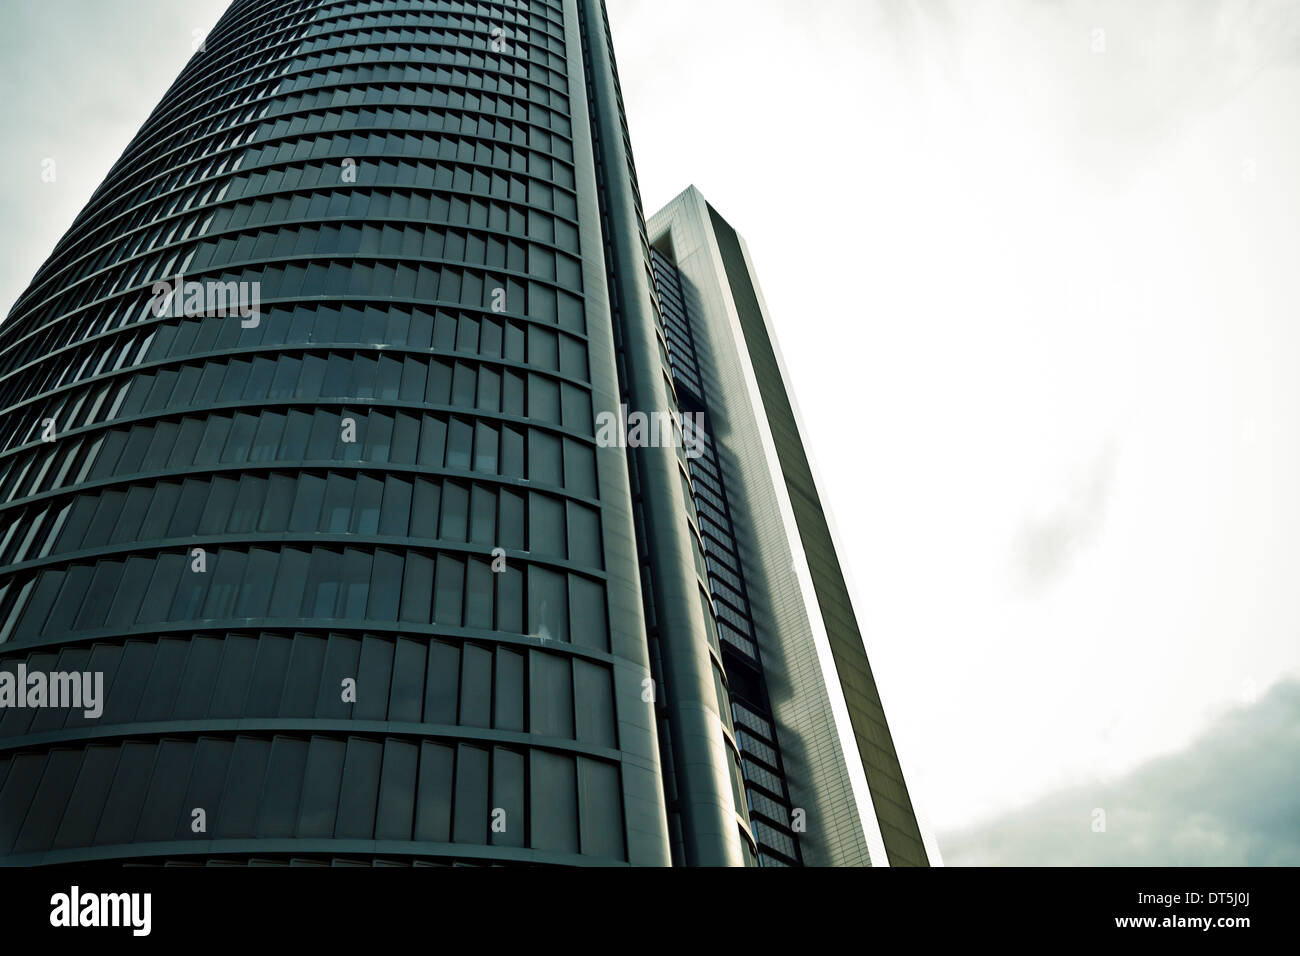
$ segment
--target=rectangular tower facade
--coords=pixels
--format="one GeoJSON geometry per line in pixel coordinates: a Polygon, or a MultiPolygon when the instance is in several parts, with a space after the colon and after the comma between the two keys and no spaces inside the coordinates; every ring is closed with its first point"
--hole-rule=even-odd
{"type": "Polygon", "coordinates": [[[705,558],[743,766],[752,829],[765,862],[797,861],[811,865],[927,865],[929,860],[885,718],[801,432],[797,412],[747,248],[735,231],[692,186],[650,219],[648,230],[661,306],[670,337],[670,358],[680,400],[706,416],[701,452],[692,462],[694,505],[705,542],[705,558]]]}

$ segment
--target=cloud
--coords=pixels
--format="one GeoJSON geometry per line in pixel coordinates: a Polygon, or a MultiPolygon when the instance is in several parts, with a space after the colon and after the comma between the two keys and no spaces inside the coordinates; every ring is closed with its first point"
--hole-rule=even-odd
{"type": "Polygon", "coordinates": [[[1079,786],[1055,793],[1019,811],[940,839],[948,865],[1110,865],[1243,866],[1300,865],[1300,681],[1292,679],[1279,683],[1257,703],[1228,713],[1184,751],[1150,761],[1117,782],[1079,786]],[[1095,811],[1105,811],[1105,832],[1092,832],[1095,811]]]}
{"type": "Polygon", "coordinates": [[[1095,541],[1103,525],[1112,487],[1115,465],[1114,445],[1109,443],[1099,451],[1084,477],[1073,482],[1062,499],[1052,507],[1026,519],[1018,529],[1013,548],[1014,572],[1023,591],[1031,596],[1043,593],[1065,576],[1077,554],[1095,541]]]}

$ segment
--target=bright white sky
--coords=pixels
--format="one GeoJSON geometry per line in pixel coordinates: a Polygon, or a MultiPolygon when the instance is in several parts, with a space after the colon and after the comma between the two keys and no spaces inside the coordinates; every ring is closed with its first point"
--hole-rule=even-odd
{"type": "MultiPolygon", "coordinates": [[[[844,0],[608,0],[647,215],[693,181],[750,243],[856,589],[868,647],[917,804],[940,834],[1022,805],[1061,785],[1101,781],[1184,744],[1217,716],[1300,668],[1300,178],[1299,7],[1280,2],[986,4],[844,0]]],[[[0,11],[0,161],[9,172],[0,185],[0,310],[12,302],[189,56],[192,29],[212,25],[225,2],[20,0],[0,11]],[[58,160],[57,183],[39,182],[42,158],[58,160]]]]}
{"type": "Polygon", "coordinates": [[[874,668],[916,798],[940,833],[1013,809],[1058,786],[1104,780],[1188,741],[1224,710],[1245,702],[1300,664],[1300,123],[1300,8],[1279,3],[898,3],[856,0],[609,0],[621,76],[647,212],[692,181],[749,241],[850,568],[874,668]]]}

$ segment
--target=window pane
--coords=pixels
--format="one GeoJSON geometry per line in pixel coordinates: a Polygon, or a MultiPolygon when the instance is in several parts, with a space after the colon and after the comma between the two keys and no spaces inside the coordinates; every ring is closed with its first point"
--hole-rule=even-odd
{"type": "Polygon", "coordinates": [[[457,747],[454,841],[460,843],[485,844],[489,819],[488,794],[488,751],[482,748],[463,744],[457,747]]]}
{"type": "Polygon", "coordinates": [[[418,798],[414,838],[419,841],[440,842],[450,842],[451,801],[453,790],[453,751],[450,747],[425,741],[421,745],[418,798]]]}
{"type": "Polygon", "coordinates": [[[383,764],[375,832],[375,839],[411,840],[415,802],[418,747],[414,743],[390,739],[384,745],[383,764]]]}
{"type": "Polygon", "coordinates": [[[535,749],[531,754],[531,842],[534,849],[575,853],[579,850],[575,765],[572,757],[535,749]]]}
{"type": "Polygon", "coordinates": [[[348,738],[347,748],[335,836],[342,838],[373,839],[374,834],[375,814],[383,747],[378,741],[355,738],[348,738]]]}

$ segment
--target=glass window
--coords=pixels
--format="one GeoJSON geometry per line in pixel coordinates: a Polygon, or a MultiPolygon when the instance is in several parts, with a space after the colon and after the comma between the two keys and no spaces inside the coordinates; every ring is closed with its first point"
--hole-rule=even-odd
{"type": "Polygon", "coordinates": [[[400,620],[420,623],[428,623],[430,619],[430,603],[433,590],[433,559],[421,553],[411,551],[407,553],[402,586],[400,620]]]}
{"type": "Polygon", "coordinates": [[[237,480],[221,476],[215,476],[208,487],[206,500],[199,519],[198,533],[202,535],[218,534],[224,531],[231,515],[238,486],[237,480]]]}
{"type": "Polygon", "coordinates": [[[280,532],[285,530],[288,516],[293,508],[297,486],[297,481],[292,477],[281,474],[272,474],[269,479],[266,501],[257,524],[257,530],[261,532],[280,532]]]}
{"type": "Polygon", "coordinates": [[[304,741],[278,736],[272,742],[258,818],[254,835],[261,838],[287,838],[293,836],[295,822],[298,817],[299,802],[307,764],[308,744],[304,741]]]}
{"type": "Polygon", "coordinates": [[[603,567],[602,552],[602,544],[598,512],[575,502],[567,502],[567,528],[568,552],[570,559],[579,564],[598,569],[603,567]]]}
{"type": "Polygon", "coordinates": [[[497,617],[496,626],[498,630],[519,634],[525,633],[523,617],[523,572],[518,568],[507,567],[504,572],[494,574],[497,584],[497,617]]]}
{"type": "Polygon", "coordinates": [[[391,641],[366,635],[362,641],[357,677],[357,697],[352,716],[356,719],[371,720],[383,720],[387,718],[387,714],[394,657],[394,647],[391,641]]]}
{"type": "Polygon", "coordinates": [[[473,428],[469,423],[462,420],[453,418],[450,423],[447,442],[446,461],[446,467],[451,468],[469,469],[471,461],[471,450],[473,438],[473,428]]]}
{"type": "Polygon", "coordinates": [[[455,802],[454,841],[460,843],[486,844],[489,819],[488,794],[488,751],[483,748],[462,744],[457,747],[455,802]]]}
{"type": "Polygon", "coordinates": [[[152,490],[146,486],[132,486],[128,492],[117,524],[109,539],[109,543],[116,544],[140,540],[139,532],[152,497],[152,490]]]}
{"type": "Polygon", "coordinates": [[[474,470],[488,474],[496,475],[499,465],[499,441],[496,429],[484,423],[480,422],[475,424],[474,470]]]}
{"type": "Polygon", "coordinates": [[[273,591],[269,616],[278,619],[297,619],[300,615],[300,609],[303,603],[303,586],[307,576],[310,557],[306,551],[291,547],[282,549],[280,556],[279,569],[273,591]]]}
{"type": "Polygon", "coordinates": [[[561,449],[560,440],[554,436],[534,429],[529,431],[529,443],[528,476],[530,480],[557,487],[562,485],[563,479],[561,461],[561,449]]]}
{"type": "Polygon", "coordinates": [[[503,747],[493,747],[492,799],[492,826],[491,840],[494,845],[519,847],[524,845],[525,823],[525,758],[522,753],[503,747]]]}
{"type": "Polygon", "coordinates": [[[559,386],[555,381],[530,373],[528,380],[528,418],[557,425],[561,423],[559,386]]]}
{"type": "Polygon", "coordinates": [[[383,749],[383,761],[374,838],[380,840],[411,840],[416,793],[418,746],[414,743],[388,738],[383,749]]]}
{"type": "Polygon", "coordinates": [[[494,582],[494,574],[488,561],[471,556],[467,562],[465,625],[469,627],[488,629],[493,628],[494,582]]]}
{"type": "Polygon", "coordinates": [[[496,653],[496,681],[494,699],[494,726],[500,730],[521,731],[525,730],[524,721],[525,702],[524,679],[525,656],[521,653],[498,647],[496,653]]]}
{"type": "Polygon", "coordinates": [[[469,509],[469,492],[467,487],[455,482],[448,482],[443,486],[442,505],[442,516],[439,536],[444,539],[456,542],[466,542],[467,536],[469,509]]]}
{"type": "MultiPolygon", "coordinates": [[[[156,744],[127,741],[122,746],[115,774],[96,827],[94,843],[98,845],[129,843],[141,818],[147,794],[151,787],[151,775],[155,769],[156,744]]],[[[0,812],[0,820],[11,819],[7,813],[0,812]]],[[[4,841],[0,837],[0,850],[4,849],[4,841]]]]}
{"type": "Polygon", "coordinates": [[[353,737],[348,739],[335,834],[338,838],[373,839],[374,833],[378,788],[383,757],[383,745],[377,741],[353,737]]]}
{"type": "Polygon", "coordinates": [[[529,497],[529,539],[528,550],[536,555],[554,557],[562,559],[566,556],[564,522],[564,504],[560,499],[533,492],[529,497]]]}
{"type": "Polygon", "coordinates": [[[577,761],[579,797],[582,810],[581,831],[582,854],[624,860],[626,854],[623,830],[621,791],[618,767],[604,762],[580,756],[577,761]]]}
{"type": "Polygon", "coordinates": [[[574,493],[594,498],[598,496],[595,456],[592,448],[570,439],[564,439],[564,487],[574,493]]]}
{"type": "Polygon", "coordinates": [[[324,478],[303,472],[298,479],[295,498],[289,520],[289,531],[319,531],[318,523],[325,498],[326,483],[324,478]]]}
{"type": "Polygon", "coordinates": [[[419,841],[450,842],[451,805],[453,790],[453,751],[450,747],[426,741],[421,744],[418,794],[414,838],[419,841]]]}
{"type": "MultiPolygon", "coordinates": [[[[215,823],[209,818],[209,827],[217,838],[254,837],[263,782],[270,757],[271,742],[243,736],[237,738],[231,758],[225,788],[219,803],[219,816],[215,823]]],[[[208,811],[210,815],[216,812],[214,808],[208,811]]]]}
{"type": "Polygon", "coordinates": [[[312,737],[309,747],[298,818],[297,837],[329,837],[334,834],[345,751],[345,742],[321,737],[312,737]]]}
{"type": "Polygon", "coordinates": [[[14,757],[0,793],[0,855],[9,853],[39,785],[47,759],[47,754],[19,754],[14,757]]]}
{"type": "Polygon", "coordinates": [[[395,721],[421,722],[427,664],[427,652],[425,643],[398,638],[394,654],[388,712],[388,719],[395,721]]]}
{"type": "Polygon", "coordinates": [[[394,621],[398,619],[400,594],[403,575],[403,558],[398,554],[387,550],[381,549],[375,552],[369,585],[366,612],[368,619],[378,621],[394,621]]]}
{"type": "Polygon", "coordinates": [[[217,671],[208,714],[213,717],[233,717],[242,716],[244,700],[247,694],[257,647],[256,639],[239,635],[229,635],[221,642],[223,647],[220,665],[217,671]]]}
{"type": "Polygon", "coordinates": [[[278,456],[282,461],[299,461],[307,459],[308,446],[313,424],[313,417],[305,412],[297,410],[292,410],[288,412],[286,425],[278,456]]]}
{"type": "Polygon", "coordinates": [[[121,513],[125,496],[122,492],[115,490],[107,490],[99,496],[99,504],[94,517],[85,533],[81,546],[85,549],[101,547],[107,543],[121,513]]]}
{"type": "Polygon", "coordinates": [[[260,637],[257,655],[245,704],[245,717],[274,717],[278,714],[292,647],[292,639],[277,635],[265,634],[260,637]]]}
{"type": "Polygon", "coordinates": [[[209,703],[224,644],[222,639],[197,635],[190,639],[184,669],[171,713],[172,719],[200,719],[207,716],[209,703]]]}
{"type": "MultiPolygon", "coordinates": [[[[60,807],[63,818],[53,843],[55,848],[88,847],[93,843],[96,827],[106,806],[119,757],[118,746],[89,746],[79,774],[68,798],[65,811],[60,807]]],[[[0,782],[5,778],[0,768],[0,782]]]]}
{"type": "Polygon", "coordinates": [[[460,725],[486,728],[491,726],[492,678],[492,651],[475,644],[465,644],[462,653],[462,668],[460,690],[460,725]]]}
{"type": "Polygon", "coordinates": [[[460,649],[455,645],[433,639],[429,646],[424,719],[426,723],[454,725],[457,721],[460,671],[460,649]]]}
{"type": "Polygon", "coordinates": [[[326,641],[322,638],[298,633],[292,640],[292,649],[284,682],[279,698],[279,717],[309,717],[314,715],[324,662],[326,641]]]}
{"type": "Polygon", "coordinates": [[[573,698],[572,675],[567,658],[533,650],[530,654],[531,673],[530,678],[530,707],[529,730],[534,734],[573,739],[573,698]]]}
{"type": "Polygon", "coordinates": [[[188,650],[188,641],[166,638],[158,641],[154,648],[154,664],[140,701],[135,719],[142,722],[147,721],[165,720],[171,717],[188,650]]]}
{"type": "Polygon", "coordinates": [[[464,563],[451,555],[439,553],[437,560],[433,623],[454,626],[460,626],[462,622],[462,603],[464,579],[464,563]]]}
{"type": "MultiPolygon", "coordinates": [[[[185,805],[186,786],[193,760],[194,743],[188,741],[164,740],[159,743],[147,794],[137,821],[134,838],[138,843],[177,839],[179,825],[183,823],[188,830],[189,812],[185,813],[186,821],[181,820],[182,809],[185,805]]],[[[102,826],[99,836],[103,836],[102,826]]]]}
{"type": "MultiPolygon", "coordinates": [[[[608,650],[608,635],[607,616],[604,587],[601,582],[578,575],[568,575],[569,603],[568,620],[572,622],[572,639],[575,643],[601,650],[608,650]]],[[[716,648],[716,637],[713,642],[716,648]]]]}
{"type": "Polygon", "coordinates": [[[253,531],[261,514],[267,491],[267,483],[264,478],[248,475],[240,480],[238,490],[231,511],[227,529],[230,533],[239,533],[253,531]]]}
{"type": "Polygon", "coordinates": [[[529,611],[528,626],[530,635],[547,640],[569,641],[569,618],[565,590],[565,576],[537,566],[530,566],[528,570],[529,611]]]}
{"type": "Polygon", "coordinates": [[[286,422],[286,416],[277,412],[266,411],[261,415],[249,455],[249,460],[258,462],[275,460],[277,450],[280,445],[286,422]]]}
{"type": "Polygon", "coordinates": [[[275,576],[278,565],[278,554],[264,548],[252,548],[249,553],[246,570],[234,612],[234,617],[247,618],[259,618],[265,616],[270,604],[275,576]]]}
{"type": "Polygon", "coordinates": [[[531,754],[531,776],[530,783],[532,816],[530,830],[534,849],[577,854],[579,847],[576,774],[573,757],[535,749],[531,754]]]}
{"type": "Polygon", "coordinates": [[[342,556],[339,552],[322,548],[314,548],[311,553],[311,561],[305,583],[301,612],[304,617],[333,618],[338,605],[343,566],[342,556]]]}
{"type": "Polygon", "coordinates": [[[382,504],[378,528],[380,535],[405,537],[408,531],[412,501],[412,482],[389,475],[385,480],[382,495],[382,504]]]}
{"type": "MultiPolygon", "coordinates": [[[[101,626],[114,597],[118,593],[119,585],[123,570],[123,562],[105,559],[96,565],[76,620],[76,629],[82,630],[101,626]]],[[[50,627],[46,634],[53,632],[54,628],[50,627]]],[[[52,614],[51,621],[56,616],[52,614]]]]}
{"type": "Polygon", "coordinates": [[[360,642],[354,638],[332,633],[328,638],[320,685],[320,693],[316,704],[315,715],[321,718],[345,719],[352,716],[353,704],[343,700],[343,680],[357,680],[360,655],[360,642]]]}
{"type": "Polygon", "coordinates": [[[605,666],[575,658],[574,663],[574,703],[576,730],[576,738],[580,741],[600,746],[616,747],[616,724],[612,681],[610,671],[605,666]]]}
{"type": "Polygon", "coordinates": [[[500,455],[500,474],[505,477],[518,478],[524,478],[524,437],[522,432],[510,427],[502,427],[501,432],[500,455]]]}
{"type": "Polygon", "coordinates": [[[83,752],[79,749],[55,749],[49,753],[41,780],[22,824],[22,830],[13,845],[13,853],[31,852],[48,848],[66,808],[83,760],[83,752]]]}
{"type": "Polygon", "coordinates": [[[248,460],[251,445],[257,429],[258,421],[257,417],[247,413],[241,412],[234,415],[220,460],[227,463],[240,463],[248,460]]]}
{"type": "Polygon", "coordinates": [[[365,617],[369,593],[372,560],[370,553],[356,549],[346,549],[344,555],[338,614],[343,619],[360,619],[365,617]]]}
{"type": "Polygon", "coordinates": [[[421,434],[416,462],[418,464],[439,468],[443,467],[447,427],[444,421],[426,415],[422,421],[421,434]]]}
{"type": "Polygon", "coordinates": [[[417,478],[414,489],[414,499],[411,510],[410,535],[415,538],[433,539],[438,537],[437,525],[440,512],[441,486],[437,483],[417,478]]]}

